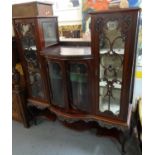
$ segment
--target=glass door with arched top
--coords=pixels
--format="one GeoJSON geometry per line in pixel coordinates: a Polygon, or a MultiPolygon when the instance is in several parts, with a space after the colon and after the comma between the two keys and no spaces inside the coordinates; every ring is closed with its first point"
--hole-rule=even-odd
{"type": "Polygon", "coordinates": [[[109,20],[103,25],[102,29],[102,33],[99,36],[99,55],[100,59],[99,70],[99,109],[100,112],[114,115],[118,116],[120,112],[120,100],[121,96],[122,80],[123,63],[124,55],[124,47],[125,43],[124,39],[121,34],[121,28],[119,25],[119,21],[117,20],[109,20]]]}

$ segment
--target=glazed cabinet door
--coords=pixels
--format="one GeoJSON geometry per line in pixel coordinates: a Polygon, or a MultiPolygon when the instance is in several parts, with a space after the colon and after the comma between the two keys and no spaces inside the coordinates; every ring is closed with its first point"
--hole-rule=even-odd
{"type": "Polygon", "coordinates": [[[41,66],[38,60],[37,45],[36,36],[36,32],[35,21],[32,19],[17,19],[15,20],[14,21],[14,26],[15,30],[19,45],[20,50],[19,54],[20,53],[21,60],[26,78],[27,85],[29,92],[29,96],[34,99],[41,100],[46,100],[45,89],[44,91],[43,81],[41,75],[41,70],[40,68],[41,66]]]}
{"type": "Polygon", "coordinates": [[[123,37],[121,35],[121,28],[118,28],[119,23],[120,24],[118,20],[108,20],[105,25],[102,26],[103,31],[99,36],[99,112],[104,113],[105,113],[117,116],[120,114],[120,107],[121,107],[120,103],[121,99],[122,83],[123,65],[124,55],[125,50],[124,49],[125,45],[125,41],[123,37]]]}
{"type": "Polygon", "coordinates": [[[40,29],[40,33],[41,31],[40,35],[42,39],[41,38],[41,43],[42,47],[47,47],[58,43],[59,41],[58,26],[58,24],[57,17],[53,17],[47,18],[47,17],[45,18],[39,18],[38,21],[40,29]]]}
{"type": "Polygon", "coordinates": [[[66,94],[65,79],[64,74],[65,76],[63,69],[64,65],[61,63],[63,62],[47,60],[48,62],[48,71],[49,77],[50,89],[50,93],[52,102],[52,106],[53,105],[56,107],[64,109],[66,108],[66,102],[67,98],[66,100],[67,95],[66,94]]]}
{"type": "Polygon", "coordinates": [[[71,108],[78,111],[78,112],[82,112],[89,113],[91,110],[91,89],[90,76],[90,72],[89,63],[88,63],[81,61],[70,61],[69,60],[67,70],[68,68],[67,74],[68,72],[68,78],[67,78],[69,83],[68,86],[69,86],[68,89],[69,96],[70,102],[69,100],[70,108],[71,108]]]}
{"type": "Polygon", "coordinates": [[[98,103],[96,110],[97,114],[110,117],[117,119],[125,120],[127,119],[129,102],[131,80],[132,78],[132,74],[134,66],[133,67],[135,56],[135,42],[138,13],[137,9],[136,11],[130,12],[120,12],[99,14],[93,15],[92,20],[93,25],[94,29],[93,33],[96,37],[91,39],[95,39],[97,45],[94,45],[95,52],[96,63],[95,67],[97,72],[96,77],[97,98],[96,103],[98,103]]]}

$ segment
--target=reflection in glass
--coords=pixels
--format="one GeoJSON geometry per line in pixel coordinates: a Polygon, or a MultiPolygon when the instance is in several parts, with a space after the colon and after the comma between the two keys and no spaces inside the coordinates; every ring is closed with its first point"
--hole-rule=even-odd
{"type": "Polygon", "coordinates": [[[49,68],[50,80],[52,91],[52,100],[53,100],[52,104],[53,104],[60,107],[64,108],[65,106],[64,96],[64,92],[63,77],[60,65],[57,63],[49,62],[49,68]]]}
{"type": "Polygon", "coordinates": [[[45,97],[43,91],[43,87],[40,72],[39,65],[37,59],[37,55],[36,46],[35,42],[34,31],[32,23],[27,23],[29,24],[19,24],[18,27],[18,32],[21,39],[22,47],[24,50],[24,56],[26,61],[29,77],[29,81],[31,92],[32,97],[46,98],[45,97]]]}
{"type": "Polygon", "coordinates": [[[56,28],[57,30],[56,25],[56,23],[54,22],[43,22],[42,27],[43,25],[43,31],[44,35],[45,45],[46,47],[50,45],[56,44],[58,40],[57,39],[56,28]]]}
{"type": "Polygon", "coordinates": [[[73,109],[77,109],[83,111],[89,111],[90,107],[89,93],[88,86],[88,75],[87,68],[86,64],[71,63],[69,67],[69,73],[70,79],[71,93],[72,103],[71,105],[73,109]]]}
{"type": "Polygon", "coordinates": [[[99,100],[99,111],[102,112],[109,112],[113,114],[114,115],[118,116],[120,112],[120,100],[121,96],[122,78],[123,67],[124,47],[124,41],[121,35],[121,29],[117,20],[110,20],[112,21],[107,21],[107,23],[103,25],[103,30],[99,37],[100,41],[100,72],[99,93],[100,91],[99,100]]]}

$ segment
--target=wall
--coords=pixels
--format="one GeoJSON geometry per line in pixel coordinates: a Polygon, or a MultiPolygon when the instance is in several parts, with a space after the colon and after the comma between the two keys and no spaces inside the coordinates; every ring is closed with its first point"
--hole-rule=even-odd
{"type": "Polygon", "coordinates": [[[77,8],[76,8],[65,10],[54,10],[54,15],[58,16],[59,18],[58,17],[59,26],[64,25],[71,25],[82,24],[82,12],[80,7],[77,8]]]}

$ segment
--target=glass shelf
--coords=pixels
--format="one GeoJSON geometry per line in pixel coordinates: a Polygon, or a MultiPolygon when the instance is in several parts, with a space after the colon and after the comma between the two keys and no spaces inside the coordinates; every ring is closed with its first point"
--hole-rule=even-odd
{"type": "MultiPolygon", "coordinates": [[[[124,53],[124,49],[113,49],[114,52],[118,54],[123,55],[124,53]]],[[[109,51],[109,49],[100,49],[100,54],[104,54],[108,52],[106,51],[109,51]]]]}
{"type": "MultiPolygon", "coordinates": [[[[121,87],[121,84],[114,82],[113,85],[115,89],[121,89],[122,85],[121,87]]],[[[101,81],[99,84],[100,87],[107,87],[107,82],[105,81],[101,81]]]]}

